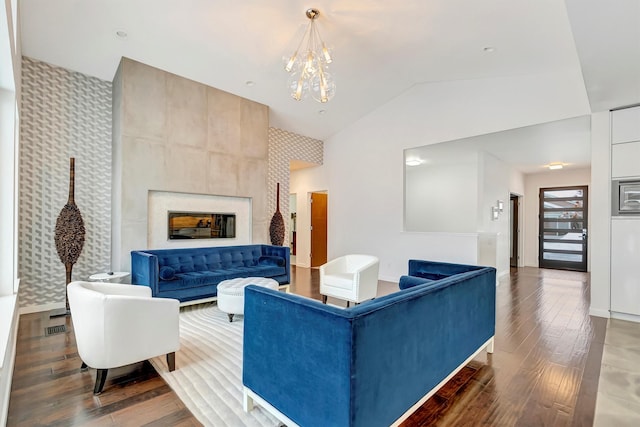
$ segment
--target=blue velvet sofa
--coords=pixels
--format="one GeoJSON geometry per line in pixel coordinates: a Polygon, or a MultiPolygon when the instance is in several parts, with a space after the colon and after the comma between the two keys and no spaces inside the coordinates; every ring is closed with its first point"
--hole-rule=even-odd
{"type": "Polygon", "coordinates": [[[176,298],[182,302],[209,299],[217,295],[217,284],[224,280],[243,277],[267,277],[276,280],[281,285],[290,283],[290,255],[288,247],[256,244],[250,245],[194,248],[182,248],[135,251],[131,251],[132,284],[150,286],[154,297],[176,298]]]}
{"type": "Polygon", "coordinates": [[[444,277],[432,279],[347,309],[326,305],[312,299],[254,286],[247,287],[245,291],[243,366],[244,408],[248,412],[256,402],[288,426],[382,426],[397,425],[421,405],[483,349],[492,352],[495,329],[495,312],[496,272],[494,268],[419,261],[411,263],[424,275],[429,270],[444,277]]]}

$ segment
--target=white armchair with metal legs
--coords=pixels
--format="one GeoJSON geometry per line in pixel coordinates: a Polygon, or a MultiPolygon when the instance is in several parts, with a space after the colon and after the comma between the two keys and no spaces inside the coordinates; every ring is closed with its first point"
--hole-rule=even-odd
{"type": "Polygon", "coordinates": [[[175,370],[175,353],[179,348],[179,301],[174,299],[152,298],[150,288],[145,286],[108,283],[75,281],[68,284],[67,290],[74,331],[79,355],[83,362],[81,370],[89,367],[97,369],[94,394],[102,393],[108,369],[124,366],[166,354],[169,371],[175,370]]]}
{"type": "Polygon", "coordinates": [[[332,260],[328,262],[320,267],[320,293],[323,297],[323,303],[326,303],[328,297],[333,297],[347,301],[347,307],[350,302],[358,303],[375,298],[377,293],[379,262],[377,257],[369,255],[354,254],[350,254],[332,260]]]}

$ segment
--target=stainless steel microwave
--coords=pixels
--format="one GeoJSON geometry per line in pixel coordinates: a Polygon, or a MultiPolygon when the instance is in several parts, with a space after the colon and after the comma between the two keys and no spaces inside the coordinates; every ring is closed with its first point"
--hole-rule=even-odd
{"type": "Polygon", "coordinates": [[[636,180],[612,180],[612,216],[640,215],[640,179],[636,180]]]}

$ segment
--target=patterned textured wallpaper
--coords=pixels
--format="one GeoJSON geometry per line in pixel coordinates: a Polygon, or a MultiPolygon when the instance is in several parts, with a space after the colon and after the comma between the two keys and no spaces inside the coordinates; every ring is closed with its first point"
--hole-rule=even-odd
{"type": "Polygon", "coordinates": [[[276,211],[276,184],[280,182],[280,211],[283,216],[286,228],[284,246],[289,245],[289,194],[290,160],[299,160],[319,165],[323,165],[323,141],[314,139],[272,127],[269,130],[269,142],[268,203],[270,215],[276,211]]]}
{"type": "Polygon", "coordinates": [[[19,274],[22,280],[19,297],[22,307],[37,306],[65,302],[65,269],[56,252],[54,241],[54,230],[57,217],[68,198],[69,174],[69,157],[75,157],[75,201],[83,217],[86,230],[85,243],[80,257],[73,270],[73,280],[85,280],[93,273],[107,270],[110,266],[111,219],[111,136],[112,106],[111,83],[24,57],[22,65],[22,94],[20,139],[19,274]]]}

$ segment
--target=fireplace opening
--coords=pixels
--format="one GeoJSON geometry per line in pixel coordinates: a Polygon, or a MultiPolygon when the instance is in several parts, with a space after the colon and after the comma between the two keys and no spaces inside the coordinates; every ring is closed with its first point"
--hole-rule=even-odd
{"type": "Polygon", "coordinates": [[[187,239],[203,239],[232,238],[236,238],[236,213],[230,213],[192,212],[186,212],[168,211],[168,240],[187,239]]]}

